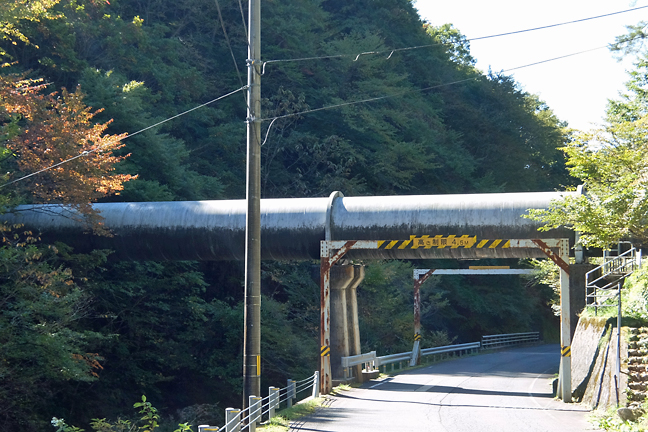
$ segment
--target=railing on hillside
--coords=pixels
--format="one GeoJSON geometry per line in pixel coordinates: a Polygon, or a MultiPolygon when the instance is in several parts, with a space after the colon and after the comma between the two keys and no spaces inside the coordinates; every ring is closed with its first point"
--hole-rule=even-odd
{"type": "Polygon", "coordinates": [[[535,342],[539,341],[539,332],[528,332],[524,333],[504,334],[482,336],[481,349],[495,349],[520,344],[535,342]]]}
{"type": "Polygon", "coordinates": [[[216,426],[202,425],[198,425],[198,432],[255,432],[257,424],[266,416],[268,420],[275,416],[275,411],[279,408],[281,403],[285,402],[288,408],[292,406],[293,402],[297,399],[299,394],[312,389],[309,395],[315,398],[319,396],[319,372],[316,371],[313,375],[301,381],[297,381],[289,379],[286,387],[282,388],[270,387],[268,396],[264,398],[250,396],[248,407],[244,410],[229,408],[225,409],[225,425],[221,427],[216,426]]]}
{"type": "Polygon", "coordinates": [[[629,250],[611,259],[607,259],[603,264],[586,273],[586,303],[588,307],[592,307],[596,310],[600,307],[615,307],[619,304],[615,300],[619,294],[619,284],[641,266],[641,251],[631,247],[629,250]]]}

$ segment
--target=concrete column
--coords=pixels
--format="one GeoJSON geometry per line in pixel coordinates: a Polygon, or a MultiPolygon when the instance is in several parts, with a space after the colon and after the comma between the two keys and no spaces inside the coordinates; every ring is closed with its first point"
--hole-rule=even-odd
{"type": "Polygon", "coordinates": [[[347,381],[341,363],[341,357],[345,356],[349,356],[349,328],[347,314],[347,289],[354,280],[354,267],[350,265],[334,265],[330,271],[330,341],[331,352],[330,356],[333,384],[347,381]]]}
{"type": "Polygon", "coordinates": [[[559,397],[566,403],[572,402],[571,375],[571,327],[570,323],[571,319],[570,296],[569,267],[569,249],[569,244],[567,239],[561,239],[560,243],[559,254],[560,261],[565,264],[561,267],[560,274],[561,329],[561,358],[559,376],[559,397]]]}
{"type": "MultiPolygon", "coordinates": [[[[347,289],[348,320],[349,328],[349,344],[350,356],[362,354],[361,349],[359,323],[357,299],[357,288],[364,278],[365,274],[365,267],[362,265],[354,265],[354,278],[347,289]]],[[[361,383],[363,381],[362,370],[362,365],[358,365],[353,367],[356,380],[361,383]]]]}
{"type": "Polygon", "coordinates": [[[570,305],[571,313],[570,325],[571,329],[571,338],[573,339],[578,323],[579,315],[586,306],[586,283],[585,274],[597,266],[590,264],[584,263],[582,264],[571,264],[569,267],[570,269],[569,276],[570,305]]]}

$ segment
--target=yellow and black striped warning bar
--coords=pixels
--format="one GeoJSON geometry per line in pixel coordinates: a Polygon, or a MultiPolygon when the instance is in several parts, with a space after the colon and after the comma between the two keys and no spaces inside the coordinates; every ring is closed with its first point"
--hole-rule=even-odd
{"type": "Polygon", "coordinates": [[[330,346],[322,346],[321,349],[321,355],[322,357],[326,356],[330,356],[330,346]]]}
{"type": "Polygon", "coordinates": [[[422,337],[420,333],[416,333],[414,336],[414,341],[421,341],[422,339],[422,337]]]}
{"type": "Polygon", "coordinates": [[[563,346],[561,349],[561,356],[564,357],[571,357],[571,346],[563,346]]]}
{"type": "Polygon", "coordinates": [[[378,249],[416,249],[421,248],[425,249],[436,248],[472,248],[481,249],[510,248],[510,239],[479,239],[475,236],[461,235],[463,236],[450,235],[445,237],[441,235],[432,237],[428,235],[424,235],[420,237],[410,236],[410,240],[384,240],[378,241],[378,249]]]}

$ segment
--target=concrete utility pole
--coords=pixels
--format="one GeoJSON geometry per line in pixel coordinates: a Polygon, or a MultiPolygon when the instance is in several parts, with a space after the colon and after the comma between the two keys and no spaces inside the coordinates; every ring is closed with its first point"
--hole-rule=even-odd
{"type": "Polygon", "coordinates": [[[247,203],[246,226],[245,273],[245,311],[243,383],[244,382],[243,406],[246,408],[250,395],[260,396],[261,336],[260,320],[261,310],[261,278],[260,274],[261,252],[260,239],[261,235],[260,224],[260,158],[261,131],[259,119],[261,118],[260,101],[261,97],[260,84],[260,0],[249,0],[249,24],[248,47],[248,98],[247,133],[247,152],[246,195],[247,203]]]}

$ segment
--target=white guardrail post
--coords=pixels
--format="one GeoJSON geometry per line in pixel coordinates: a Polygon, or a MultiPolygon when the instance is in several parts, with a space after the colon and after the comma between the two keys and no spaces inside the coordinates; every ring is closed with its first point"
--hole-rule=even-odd
{"type": "Polygon", "coordinates": [[[249,407],[249,411],[248,432],[256,432],[256,426],[258,422],[261,418],[261,398],[256,396],[251,395],[249,397],[249,401],[248,405],[249,407]]]}
{"type": "Polygon", "coordinates": [[[320,388],[319,371],[315,371],[314,376],[312,395],[313,398],[319,398],[320,396],[320,388]]]}
{"type": "Polygon", "coordinates": [[[225,432],[240,432],[240,414],[241,410],[233,408],[226,408],[226,419],[225,432]]]}
{"type": "Polygon", "coordinates": [[[291,379],[287,379],[286,396],[287,408],[291,408],[293,404],[293,400],[296,396],[296,381],[291,379]]]}
{"type": "Polygon", "coordinates": [[[279,395],[279,388],[270,386],[272,387],[269,387],[269,408],[268,410],[269,420],[272,419],[275,415],[275,410],[278,405],[279,395]]]}

